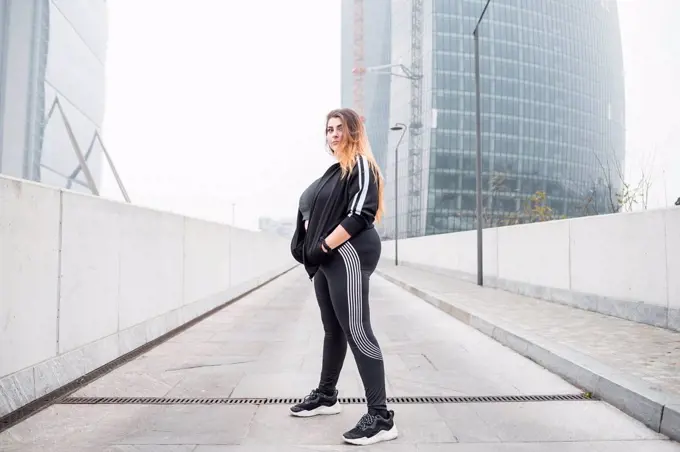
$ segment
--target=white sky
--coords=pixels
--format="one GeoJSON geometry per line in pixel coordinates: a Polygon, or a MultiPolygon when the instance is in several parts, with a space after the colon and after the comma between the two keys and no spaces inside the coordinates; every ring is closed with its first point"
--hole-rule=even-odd
{"type": "MultiPolygon", "coordinates": [[[[110,24],[107,69],[107,108],[103,137],[134,203],[217,221],[231,222],[232,203],[236,203],[236,226],[256,229],[258,216],[294,217],[299,194],[333,162],[324,150],[324,116],[340,103],[340,0],[112,0],[108,2],[110,24]]],[[[656,150],[654,181],[651,206],[670,204],[680,195],[680,117],[672,108],[680,104],[680,40],[675,29],[680,21],[680,0],[619,0],[626,70],[628,145],[627,165],[630,173],[639,172],[639,166],[656,150]]],[[[112,177],[105,177],[104,195],[118,197],[112,177]]]]}
{"type": "MultiPolygon", "coordinates": [[[[324,149],[325,114],[340,104],[340,0],[235,1],[230,0],[113,0],[108,2],[110,19],[109,50],[107,62],[108,92],[104,139],[134,203],[218,221],[230,222],[234,202],[237,226],[256,229],[258,216],[295,217],[299,194],[333,162],[324,149]]],[[[115,192],[114,181],[106,179],[107,193],[115,192]]]]}
{"type": "Polygon", "coordinates": [[[680,195],[680,115],[676,112],[680,101],[680,36],[677,29],[680,22],[680,0],[619,0],[626,83],[627,133],[627,150],[626,163],[631,183],[640,181],[640,167],[650,167],[653,161],[652,186],[650,193],[650,207],[671,206],[680,195]]]}

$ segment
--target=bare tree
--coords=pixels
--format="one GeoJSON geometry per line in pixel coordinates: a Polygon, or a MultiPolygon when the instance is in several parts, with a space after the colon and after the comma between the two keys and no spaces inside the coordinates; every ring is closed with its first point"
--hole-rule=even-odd
{"type": "Polygon", "coordinates": [[[499,216],[499,212],[495,208],[495,200],[499,194],[507,191],[506,180],[507,182],[507,173],[495,171],[489,176],[489,183],[488,194],[483,201],[483,206],[484,204],[482,215],[484,219],[484,224],[488,227],[497,227],[502,225],[502,220],[499,216]]]}
{"type": "MultiPolygon", "coordinates": [[[[651,167],[643,167],[640,179],[635,183],[627,182],[620,160],[614,156],[610,157],[609,152],[604,156],[604,160],[593,150],[593,155],[601,171],[601,176],[585,194],[582,209],[584,215],[599,214],[598,206],[601,196],[606,206],[606,210],[612,213],[632,211],[635,205],[641,204],[643,209],[647,209],[649,198],[649,192],[652,185],[651,175],[651,167]],[[598,188],[602,188],[602,193],[598,193],[598,188]]],[[[653,163],[655,154],[652,154],[651,166],[653,163]]]]}
{"type": "Polygon", "coordinates": [[[640,201],[644,210],[648,209],[649,196],[649,192],[652,185],[651,173],[652,173],[656,156],[656,149],[651,154],[651,160],[645,164],[644,163],[641,172],[641,177],[638,183],[638,190],[640,194],[640,201]]]}
{"type": "Polygon", "coordinates": [[[583,197],[583,202],[578,205],[578,208],[581,212],[583,216],[595,215],[599,214],[597,199],[597,189],[594,184],[593,187],[589,188],[584,192],[583,197]]]}

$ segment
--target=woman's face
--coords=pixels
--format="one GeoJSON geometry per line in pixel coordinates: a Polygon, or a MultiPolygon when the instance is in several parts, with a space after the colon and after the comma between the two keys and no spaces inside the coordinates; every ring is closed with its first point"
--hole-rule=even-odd
{"type": "Polygon", "coordinates": [[[326,131],[326,135],[327,143],[331,150],[335,153],[338,149],[338,147],[342,141],[343,137],[343,126],[341,120],[338,118],[333,117],[328,121],[326,131]]]}

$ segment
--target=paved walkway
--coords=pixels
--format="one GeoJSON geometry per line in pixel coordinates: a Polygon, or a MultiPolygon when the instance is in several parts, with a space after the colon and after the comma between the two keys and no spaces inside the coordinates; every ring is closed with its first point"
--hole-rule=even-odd
{"type": "Polygon", "coordinates": [[[461,307],[479,312],[489,319],[493,319],[573,348],[628,375],[642,379],[660,390],[680,395],[680,333],[665,329],[515,294],[497,289],[483,288],[466,281],[408,266],[381,266],[381,271],[411,285],[443,297],[461,307]]]}
{"type": "MultiPolygon", "coordinates": [[[[323,332],[311,285],[302,269],[296,269],[165,343],[84,387],[75,396],[233,397],[302,397],[317,385],[323,332]]],[[[356,450],[356,446],[343,445],[341,434],[355,424],[366,408],[359,404],[348,404],[338,416],[304,419],[287,416],[287,405],[62,405],[54,405],[0,435],[0,451],[193,452],[244,451],[248,452],[327,451],[356,450]]],[[[371,311],[374,328],[385,358],[388,396],[522,395],[572,394],[580,391],[543,368],[380,277],[373,278],[371,311]]],[[[397,440],[365,449],[372,451],[535,452],[547,450],[554,452],[592,451],[607,452],[680,451],[680,445],[670,441],[602,401],[392,404],[400,434],[397,440]]],[[[350,352],[339,384],[340,396],[364,396],[361,382],[350,352]]]]}
{"type": "Polygon", "coordinates": [[[654,430],[661,432],[680,442],[680,333],[580,309],[518,295],[505,291],[478,286],[443,273],[437,273],[404,265],[397,267],[389,263],[381,266],[379,273],[392,282],[414,294],[521,354],[537,362],[620,409],[654,430]]]}

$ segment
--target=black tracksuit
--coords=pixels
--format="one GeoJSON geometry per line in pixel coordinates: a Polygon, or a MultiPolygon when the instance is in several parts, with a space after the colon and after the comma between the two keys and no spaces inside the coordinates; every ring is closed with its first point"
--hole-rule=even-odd
{"type": "Polygon", "coordinates": [[[322,367],[319,389],[330,394],[335,388],[345,359],[348,341],[355,358],[365,389],[369,409],[382,411],[386,409],[385,377],[382,354],[378,343],[372,332],[369,307],[369,279],[376,267],[381,253],[381,242],[373,223],[378,204],[378,188],[377,181],[365,157],[359,156],[351,172],[342,179],[339,163],[333,165],[302,194],[298,215],[297,226],[291,245],[293,257],[304,265],[309,277],[314,279],[314,286],[325,332],[322,367]],[[328,254],[321,252],[321,241],[331,233],[340,223],[350,235],[350,239],[328,254]],[[308,219],[310,224],[305,232],[304,221],[308,219]]]}

